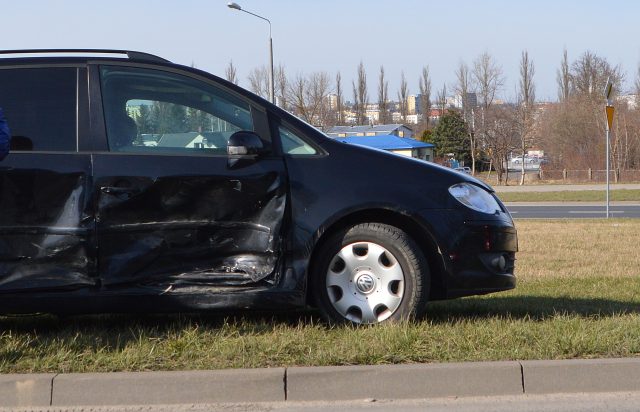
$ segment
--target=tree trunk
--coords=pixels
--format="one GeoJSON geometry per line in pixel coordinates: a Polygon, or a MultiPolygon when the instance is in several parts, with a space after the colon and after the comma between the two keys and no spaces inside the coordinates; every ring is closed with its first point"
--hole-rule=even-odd
{"type": "Polygon", "coordinates": [[[522,151],[522,159],[521,170],[520,185],[524,185],[525,183],[525,173],[526,175],[525,168],[525,149],[523,146],[522,151]]]}

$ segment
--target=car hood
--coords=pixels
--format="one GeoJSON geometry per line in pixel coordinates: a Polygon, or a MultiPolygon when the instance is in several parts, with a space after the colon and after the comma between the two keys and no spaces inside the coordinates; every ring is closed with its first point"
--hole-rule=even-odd
{"type": "Polygon", "coordinates": [[[394,177],[403,181],[409,180],[418,183],[432,183],[439,182],[438,186],[450,186],[457,183],[468,182],[479,186],[490,192],[494,192],[493,188],[488,184],[466,173],[458,172],[450,168],[426,161],[379,149],[341,142],[328,138],[322,142],[323,148],[333,155],[339,152],[351,157],[353,164],[361,168],[364,163],[370,167],[383,167],[389,173],[390,177],[394,177]]]}

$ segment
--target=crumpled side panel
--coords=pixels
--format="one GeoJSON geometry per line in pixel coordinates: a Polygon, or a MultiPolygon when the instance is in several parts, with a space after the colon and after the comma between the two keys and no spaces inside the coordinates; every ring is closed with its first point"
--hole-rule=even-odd
{"type": "Polygon", "coordinates": [[[94,259],[91,255],[92,246],[93,222],[91,214],[86,212],[87,188],[87,178],[90,163],[87,157],[80,156],[56,157],[57,162],[65,161],[64,170],[54,171],[59,166],[40,155],[29,154],[19,155],[13,154],[2,163],[5,168],[0,169],[0,291],[44,290],[96,285],[94,259]],[[25,169],[29,163],[39,163],[42,167],[52,162],[51,169],[25,169]],[[11,162],[22,167],[10,167],[11,162]]]}
{"type": "Polygon", "coordinates": [[[152,285],[201,284],[245,284],[259,281],[274,273],[277,266],[281,247],[281,230],[286,204],[286,188],[282,173],[273,172],[229,178],[209,176],[171,176],[154,179],[128,179],[134,194],[127,199],[100,192],[99,245],[99,261],[102,283],[106,286],[130,284],[152,285]]]}

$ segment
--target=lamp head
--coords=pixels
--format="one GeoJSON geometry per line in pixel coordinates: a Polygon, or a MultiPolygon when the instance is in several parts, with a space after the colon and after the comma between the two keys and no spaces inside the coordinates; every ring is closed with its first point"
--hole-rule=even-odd
{"type": "Polygon", "coordinates": [[[242,9],[240,5],[234,2],[229,2],[227,5],[229,8],[234,9],[241,11],[242,9]]]}

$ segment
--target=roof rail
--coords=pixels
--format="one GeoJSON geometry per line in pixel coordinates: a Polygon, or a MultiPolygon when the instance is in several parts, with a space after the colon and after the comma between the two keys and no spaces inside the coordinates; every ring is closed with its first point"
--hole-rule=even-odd
{"type": "Polygon", "coordinates": [[[15,55],[24,54],[115,54],[126,55],[131,60],[140,61],[159,62],[170,63],[170,61],[158,56],[152,54],[141,52],[125,50],[95,49],[24,49],[20,50],[0,50],[0,55],[15,54],[15,55]]]}

